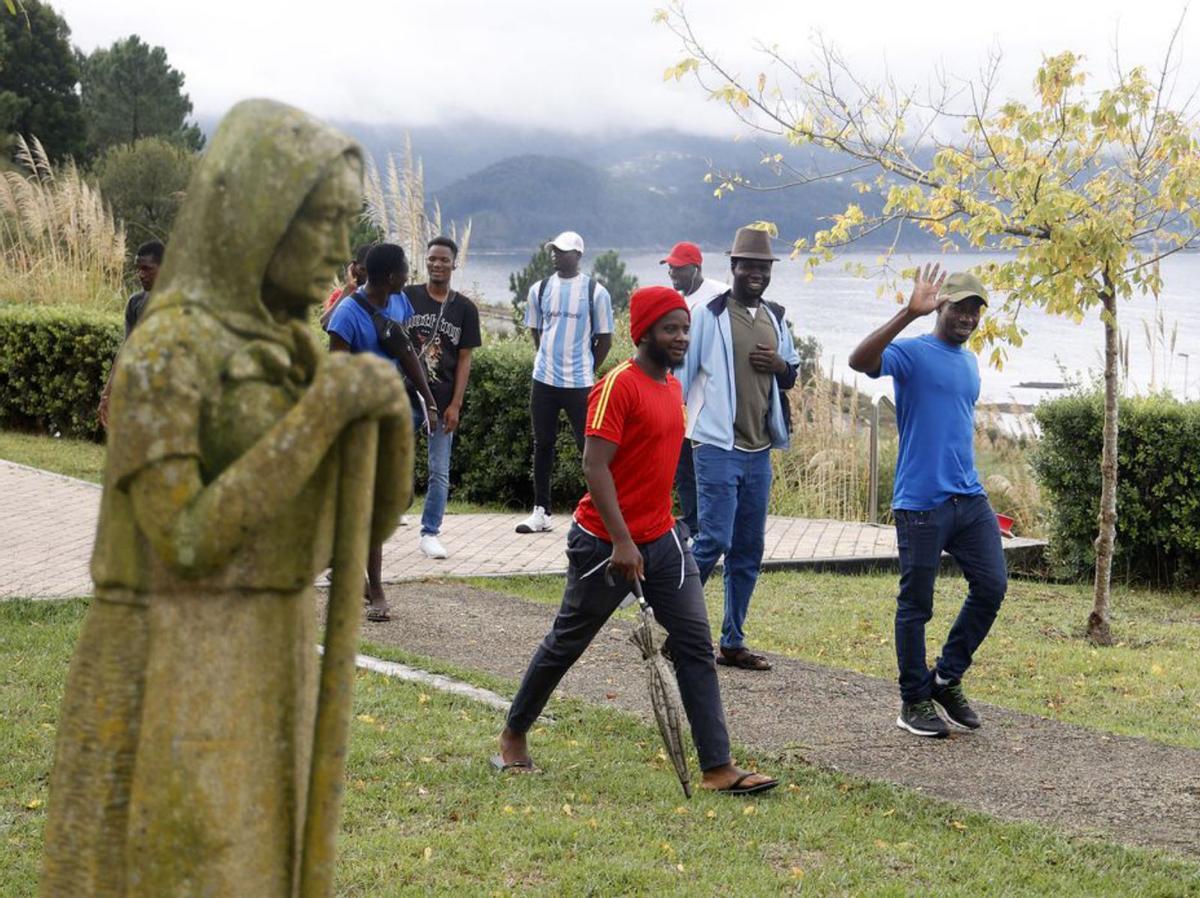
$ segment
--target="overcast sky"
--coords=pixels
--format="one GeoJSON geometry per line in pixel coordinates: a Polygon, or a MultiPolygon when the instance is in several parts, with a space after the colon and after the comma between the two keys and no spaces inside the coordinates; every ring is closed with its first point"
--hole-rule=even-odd
{"type": "MultiPolygon", "coordinates": [[[[218,115],[239,99],[260,95],[287,101],[326,117],[420,126],[483,117],[510,124],[567,129],[576,132],[673,127],[706,132],[731,131],[729,113],[705,99],[693,82],[664,84],[661,73],[683,55],[673,34],[650,20],[660,1],[621,0],[558,4],[545,0],[399,0],[51,0],[71,25],[73,41],[86,52],[132,33],[166,49],[171,63],[186,75],[186,88],[199,115],[218,115]]],[[[756,40],[778,44],[792,59],[810,60],[810,40],[817,30],[833,41],[868,79],[878,76],[884,62],[905,83],[923,82],[937,65],[967,76],[977,71],[992,46],[1004,49],[1005,93],[1024,91],[1042,54],[1071,49],[1085,54],[1097,79],[1107,79],[1118,35],[1123,63],[1157,65],[1183,6],[1181,0],[1017,0],[923,4],[852,0],[815,3],[798,0],[688,0],[686,10],[706,43],[736,69],[754,75],[761,67],[752,51],[756,40]]],[[[1200,82],[1200,49],[1200,8],[1184,22],[1181,80],[1190,87],[1200,82]]]]}

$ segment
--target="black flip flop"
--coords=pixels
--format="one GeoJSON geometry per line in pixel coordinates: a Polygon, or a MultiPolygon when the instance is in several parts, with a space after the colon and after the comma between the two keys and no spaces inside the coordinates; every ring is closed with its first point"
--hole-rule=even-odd
{"type": "Polygon", "coordinates": [[[507,773],[509,770],[522,773],[535,773],[537,769],[531,759],[527,761],[516,761],[508,763],[504,762],[502,755],[497,754],[490,757],[490,764],[495,771],[499,773],[507,773]]]}
{"type": "Polygon", "coordinates": [[[756,773],[747,771],[740,776],[728,787],[717,790],[720,794],[739,795],[747,795],[765,792],[774,788],[779,784],[778,780],[770,779],[763,782],[750,785],[743,785],[744,781],[756,773]]]}

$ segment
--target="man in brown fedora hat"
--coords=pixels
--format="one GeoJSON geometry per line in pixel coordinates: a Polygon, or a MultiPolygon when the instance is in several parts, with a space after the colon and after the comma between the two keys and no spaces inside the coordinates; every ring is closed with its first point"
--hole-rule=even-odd
{"type": "Polygon", "coordinates": [[[795,381],[799,358],[780,305],[764,301],[774,260],[768,233],[753,227],[738,230],[730,251],[732,287],[693,312],[691,343],[679,375],[687,401],[687,437],[692,441],[697,490],[699,532],[693,550],[702,580],[706,580],[723,554],[725,599],[718,663],[748,670],[770,670],[769,661],[746,646],[743,629],[763,554],[765,525],[772,476],[769,449],[787,447],[789,430],[782,395],[795,381]]]}
{"type": "Polygon", "coordinates": [[[895,475],[893,504],[901,572],[894,627],[902,706],[896,725],[917,736],[946,737],[950,724],[961,729],[978,729],[981,720],[966,700],[960,681],[990,629],[1007,590],[1006,565],[997,520],[976,471],[974,460],[974,407],[981,389],[977,358],[964,346],[977,327],[989,295],[973,273],[940,274],[936,264],[918,270],[909,303],[859,344],[849,357],[850,367],[871,377],[888,376],[893,378],[900,442],[895,475]],[[932,616],[934,586],[944,550],[954,558],[968,581],[968,594],[931,673],[926,661],[925,626],[932,616]],[[914,338],[896,339],[911,322],[937,311],[933,331],[914,338]]]}

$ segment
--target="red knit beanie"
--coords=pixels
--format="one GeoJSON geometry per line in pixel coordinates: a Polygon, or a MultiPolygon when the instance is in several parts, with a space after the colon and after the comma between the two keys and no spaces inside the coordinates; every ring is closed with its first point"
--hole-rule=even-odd
{"type": "Polygon", "coordinates": [[[636,345],[653,324],[669,312],[678,309],[688,311],[687,303],[679,292],[671,288],[663,286],[642,287],[635,291],[630,298],[630,329],[632,341],[636,345]]]}

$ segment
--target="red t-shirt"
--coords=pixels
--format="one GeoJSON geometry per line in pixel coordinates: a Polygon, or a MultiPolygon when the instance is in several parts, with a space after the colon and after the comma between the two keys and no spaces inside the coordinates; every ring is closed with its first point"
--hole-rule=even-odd
{"type": "MultiPolygon", "coordinates": [[[[671,493],[684,433],[686,412],[679,382],[669,373],[664,384],[648,376],[633,360],[621,363],[593,387],[589,396],[586,434],[617,444],[618,448],[610,465],[621,513],[635,543],[647,543],[659,538],[674,526],[671,493]]],[[[573,518],[586,530],[607,542],[611,539],[589,492],[578,504],[573,518]]]]}

